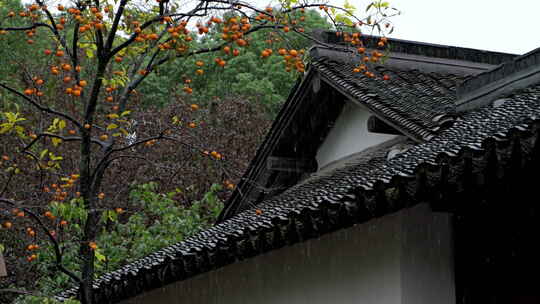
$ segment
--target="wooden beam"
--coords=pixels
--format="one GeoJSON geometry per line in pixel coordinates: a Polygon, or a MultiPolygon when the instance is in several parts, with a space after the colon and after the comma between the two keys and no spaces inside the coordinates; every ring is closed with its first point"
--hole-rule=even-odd
{"type": "Polygon", "coordinates": [[[315,172],[317,169],[317,161],[313,158],[293,158],[283,157],[269,156],[267,160],[267,169],[275,171],[298,172],[302,173],[307,172],[315,172]]]}
{"type": "Polygon", "coordinates": [[[397,135],[403,135],[403,133],[402,133],[393,127],[387,124],[383,121],[375,116],[371,116],[368,118],[367,127],[369,132],[376,133],[388,134],[397,135]]]}
{"type": "Polygon", "coordinates": [[[0,253],[0,277],[4,277],[7,276],[7,271],[5,263],[4,258],[1,252],[0,253]]]}

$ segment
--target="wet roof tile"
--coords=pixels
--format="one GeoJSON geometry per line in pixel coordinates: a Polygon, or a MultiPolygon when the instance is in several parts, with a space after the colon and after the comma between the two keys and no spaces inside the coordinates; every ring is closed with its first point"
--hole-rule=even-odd
{"type": "MultiPolygon", "coordinates": [[[[507,102],[496,108],[489,106],[465,114],[452,125],[428,142],[417,144],[388,161],[380,150],[372,160],[347,163],[330,174],[312,179],[293,187],[277,196],[265,201],[256,207],[262,211],[260,215],[252,209],[244,211],[221,223],[181,242],[165,248],[103,276],[95,281],[96,299],[101,303],[114,303],[153,288],[203,272],[289,244],[298,242],[345,226],[406,207],[397,203],[393,206],[382,206],[378,197],[388,195],[388,190],[396,189],[393,180],[405,178],[404,188],[418,189],[418,176],[422,166],[429,166],[427,184],[438,184],[443,179],[455,178],[452,182],[459,183],[460,166],[450,166],[450,172],[444,176],[438,168],[446,166],[453,158],[458,164],[468,150],[477,153],[472,159],[474,168],[485,166],[490,142],[504,142],[513,141],[519,148],[520,157],[529,158],[539,145],[540,115],[540,86],[534,86],[510,96],[507,102]]],[[[501,163],[516,151],[510,145],[502,145],[493,150],[501,163]]],[[[59,299],[74,297],[78,291],[75,287],[59,295],[59,299]]]]}

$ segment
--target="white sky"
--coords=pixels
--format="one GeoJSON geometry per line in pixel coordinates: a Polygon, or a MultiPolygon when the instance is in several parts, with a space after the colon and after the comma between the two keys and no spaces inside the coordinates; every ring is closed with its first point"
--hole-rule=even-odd
{"type": "MultiPolygon", "coordinates": [[[[392,6],[398,8],[403,14],[393,18],[395,29],[391,37],[409,40],[448,45],[519,54],[523,54],[540,47],[540,0],[416,0],[388,0],[392,6]]],[[[350,3],[357,7],[357,13],[360,17],[371,0],[349,0],[350,3]]],[[[330,0],[331,4],[342,5],[344,0],[330,0]]]]}
{"type": "Polygon", "coordinates": [[[392,36],[396,38],[457,46],[512,53],[522,54],[540,47],[540,0],[517,0],[511,1],[493,0],[393,0],[390,2],[402,11],[402,15],[394,18],[396,28],[392,36]]]}

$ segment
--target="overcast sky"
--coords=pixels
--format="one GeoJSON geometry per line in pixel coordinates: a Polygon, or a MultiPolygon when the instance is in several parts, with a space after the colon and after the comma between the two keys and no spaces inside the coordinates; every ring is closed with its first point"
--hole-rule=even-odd
{"type": "Polygon", "coordinates": [[[540,0],[516,0],[512,1],[494,0],[392,0],[391,3],[402,11],[402,15],[395,18],[396,29],[393,36],[397,38],[442,44],[521,54],[525,53],[540,47],[540,0]]]}
{"type": "MultiPolygon", "coordinates": [[[[391,37],[409,40],[473,48],[495,51],[522,54],[540,47],[540,0],[418,0],[387,0],[395,7],[401,10],[402,15],[394,18],[395,30],[391,37]]],[[[356,6],[359,16],[372,0],[349,0],[349,2],[356,6]]],[[[331,0],[330,3],[342,5],[344,0],[331,0]]]]}

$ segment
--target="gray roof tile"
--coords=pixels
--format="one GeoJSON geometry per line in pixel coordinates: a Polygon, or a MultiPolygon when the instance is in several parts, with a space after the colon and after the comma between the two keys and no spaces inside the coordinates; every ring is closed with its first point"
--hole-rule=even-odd
{"type": "MultiPolygon", "coordinates": [[[[418,144],[388,161],[380,157],[359,163],[352,162],[328,175],[306,181],[257,206],[263,212],[259,216],[251,209],[241,213],[180,243],[170,246],[103,276],[95,282],[96,296],[100,303],[115,303],[120,300],[174,280],[183,279],[208,270],[312,237],[355,223],[406,207],[402,205],[390,206],[380,206],[377,197],[387,194],[386,190],[401,185],[413,192],[408,195],[410,201],[418,187],[418,177],[423,169],[427,175],[426,187],[435,187],[444,178],[439,168],[450,164],[451,170],[446,182],[459,183],[463,168],[458,165],[468,150],[472,153],[469,157],[475,162],[473,172],[480,174],[487,163],[487,155],[493,145],[500,162],[508,161],[512,156],[513,150],[508,142],[515,141],[524,156],[530,157],[534,147],[538,145],[538,133],[540,129],[540,85],[515,94],[508,102],[497,108],[487,107],[465,114],[452,126],[428,142],[418,144]],[[179,262],[182,267],[172,271],[165,266],[179,262]],[[405,184],[395,181],[405,177],[405,184]],[[148,275],[152,275],[152,280],[148,282],[148,275]]],[[[76,287],[59,295],[60,299],[76,295],[76,287]]]]}

